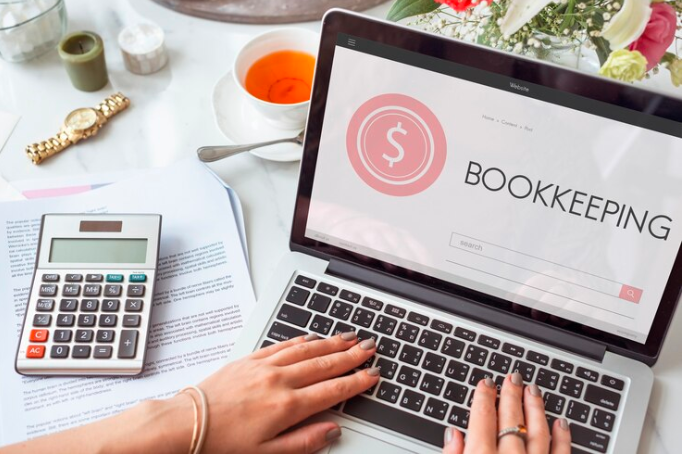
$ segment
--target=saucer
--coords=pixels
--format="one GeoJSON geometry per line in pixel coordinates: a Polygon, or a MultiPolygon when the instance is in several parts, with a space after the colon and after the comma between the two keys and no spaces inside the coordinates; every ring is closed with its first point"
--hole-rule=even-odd
{"type": "MultiPolygon", "coordinates": [[[[296,137],[302,129],[282,129],[271,125],[250,105],[237,85],[230,70],[215,85],[212,100],[216,123],[220,130],[228,140],[235,144],[249,144],[283,138],[296,137]]],[[[302,154],[302,146],[295,143],[285,143],[256,149],[249,152],[262,159],[285,162],[301,160],[302,154]]]]}

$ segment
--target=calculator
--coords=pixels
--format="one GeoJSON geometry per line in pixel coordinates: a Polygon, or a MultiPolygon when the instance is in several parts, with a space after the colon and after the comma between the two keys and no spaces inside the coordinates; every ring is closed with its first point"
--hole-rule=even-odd
{"type": "Polygon", "coordinates": [[[15,368],[18,373],[26,375],[48,375],[111,376],[140,374],[143,370],[158,260],[162,216],[155,214],[47,214],[42,217],[34,274],[17,352],[15,368]]]}

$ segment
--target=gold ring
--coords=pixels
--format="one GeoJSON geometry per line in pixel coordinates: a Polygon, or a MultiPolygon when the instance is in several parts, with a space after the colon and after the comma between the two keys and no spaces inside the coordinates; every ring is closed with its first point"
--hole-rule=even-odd
{"type": "Polygon", "coordinates": [[[527,429],[525,425],[520,424],[514,427],[510,427],[502,429],[498,434],[497,439],[498,440],[505,436],[510,435],[514,435],[520,438],[525,442],[527,434],[527,429]]]}

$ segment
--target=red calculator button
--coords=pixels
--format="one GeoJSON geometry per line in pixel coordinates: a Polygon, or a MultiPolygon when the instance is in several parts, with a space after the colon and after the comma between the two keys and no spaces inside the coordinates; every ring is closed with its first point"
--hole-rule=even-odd
{"type": "Polygon", "coordinates": [[[32,342],[43,342],[47,341],[49,333],[49,331],[47,330],[31,330],[29,340],[32,342]]]}
{"type": "Polygon", "coordinates": [[[29,345],[27,351],[26,357],[29,358],[43,358],[45,353],[45,346],[41,345],[29,345]]]}

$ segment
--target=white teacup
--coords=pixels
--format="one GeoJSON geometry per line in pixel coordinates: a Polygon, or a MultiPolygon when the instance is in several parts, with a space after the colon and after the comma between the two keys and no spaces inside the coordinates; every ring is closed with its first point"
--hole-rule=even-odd
{"type": "Polygon", "coordinates": [[[316,57],[318,49],[319,37],[317,33],[305,29],[295,28],[281,28],[261,34],[249,41],[240,51],[236,57],[233,66],[233,78],[251,104],[271,125],[285,129],[296,129],[304,127],[309,106],[309,101],[289,104],[272,103],[258,98],[249,93],[245,87],[245,81],[248,70],[259,59],[274,52],[285,50],[291,50],[305,52],[316,57]]]}

